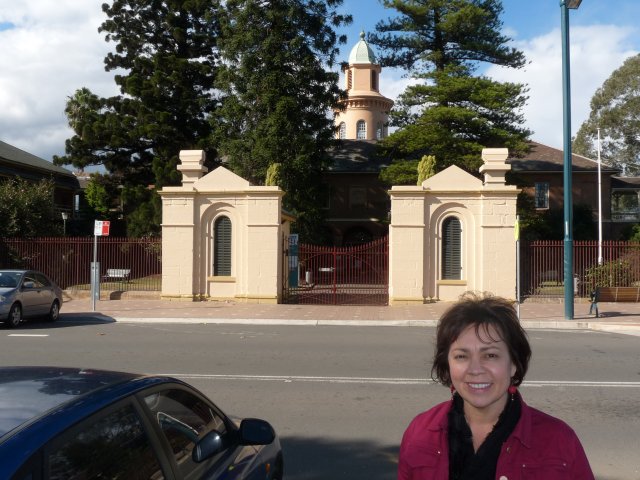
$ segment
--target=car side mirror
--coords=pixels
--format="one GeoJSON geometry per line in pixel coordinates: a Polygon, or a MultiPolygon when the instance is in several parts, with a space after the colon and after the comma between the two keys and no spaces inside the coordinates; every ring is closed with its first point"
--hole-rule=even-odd
{"type": "Polygon", "coordinates": [[[198,441],[192,451],[192,460],[197,463],[199,463],[207,459],[220,452],[225,448],[225,444],[219,432],[212,430],[198,441]]]}
{"type": "Polygon", "coordinates": [[[23,289],[31,289],[35,288],[35,283],[32,281],[27,281],[23,283],[23,289]]]}
{"type": "Polygon", "coordinates": [[[275,432],[272,426],[266,421],[258,419],[249,418],[242,420],[239,431],[240,437],[240,443],[244,445],[267,445],[273,442],[275,438],[275,432]]]}

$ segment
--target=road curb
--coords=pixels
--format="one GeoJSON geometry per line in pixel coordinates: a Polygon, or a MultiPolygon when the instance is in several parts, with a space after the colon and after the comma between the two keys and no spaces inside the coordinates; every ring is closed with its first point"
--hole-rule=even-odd
{"type": "MultiPolygon", "coordinates": [[[[61,321],[74,322],[90,319],[107,323],[162,324],[194,324],[245,325],[300,326],[335,326],[386,327],[433,327],[437,326],[437,320],[418,319],[398,320],[344,319],[288,319],[266,318],[210,318],[200,317],[192,318],[138,317],[113,317],[102,314],[90,314],[85,317],[67,318],[61,321]]],[[[522,320],[521,325],[526,329],[590,330],[612,332],[621,332],[625,331],[640,332],[640,324],[607,324],[586,321],[522,320]]]]}

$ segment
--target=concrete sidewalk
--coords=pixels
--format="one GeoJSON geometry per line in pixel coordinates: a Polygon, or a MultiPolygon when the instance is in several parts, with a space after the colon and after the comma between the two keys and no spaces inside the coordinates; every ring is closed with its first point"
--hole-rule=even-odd
{"type": "MultiPolygon", "coordinates": [[[[452,302],[441,302],[411,306],[360,306],[252,304],[214,301],[201,302],[173,301],[133,297],[126,299],[97,301],[94,312],[88,298],[67,298],[62,308],[62,319],[67,319],[92,317],[104,321],[151,323],[217,323],[240,324],[331,325],[420,326],[433,326],[452,302]]],[[[640,332],[640,303],[599,303],[600,319],[588,314],[590,303],[575,303],[574,308],[574,320],[568,321],[564,319],[564,305],[560,303],[539,303],[527,301],[520,306],[520,316],[523,326],[527,328],[586,329],[615,331],[640,332]]]]}

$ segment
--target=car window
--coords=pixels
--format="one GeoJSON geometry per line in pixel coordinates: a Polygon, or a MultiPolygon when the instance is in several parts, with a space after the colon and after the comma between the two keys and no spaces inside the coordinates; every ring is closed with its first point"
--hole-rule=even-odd
{"type": "Polygon", "coordinates": [[[19,277],[17,274],[8,272],[0,272],[0,288],[13,288],[17,287],[19,277]]]}
{"type": "Polygon", "coordinates": [[[106,415],[94,416],[70,433],[65,433],[54,443],[55,447],[48,453],[49,479],[54,480],[117,479],[146,480],[164,479],[160,465],[139,416],[131,405],[126,405],[106,415]]]}
{"type": "Polygon", "coordinates": [[[34,284],[34,288],[40,288],[43,286],[39,280],[38,280],[34,274],[30,273],[31,274],[25,274],[24,278],[23,285],[27,282],[33,282],[34,284]]]}
{"type": "Polygon", "coordinates": [[[50,287],[51,283],[48,279],[48,278],[41,274],[35,272],[34,276],[39,284],[39,286],[46,287],[50,287]]]}
{"type": "Polygon", "coordinates": [[[145,397],[145,401],[162,430],[171,447],[176,461],[182,474],[187,478],[195,472],[202,469],[211,464],[213,460],[205,462],[201,465],[195,464],[192,460],[191,455],[196,442],[209,432],[215,429],[224,438],[227,432],[224,420],[213,410],[211,406],[198,397],[185,390],[172,389],[158,392],[145,397]]]}

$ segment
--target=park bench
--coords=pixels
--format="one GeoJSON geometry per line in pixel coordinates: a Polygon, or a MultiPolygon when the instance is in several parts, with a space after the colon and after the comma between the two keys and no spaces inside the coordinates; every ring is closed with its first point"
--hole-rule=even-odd
{"type": "Polygon", "coordinates": [[[103,281],[116,280],[123,280],[128,282],[130,277],[131,269],[119,268],[110,268],[112,269],[107,269],[106,274],[102,277],[103,281]]]}
{"type": "Polygon", "coordinates": [[[596,290],[591,295],[591,306],[589,312],[591,315],[595,310],[595,316],[599,318],[598,302],[640,302],[640,287],[596,287],[596,290]]]}

